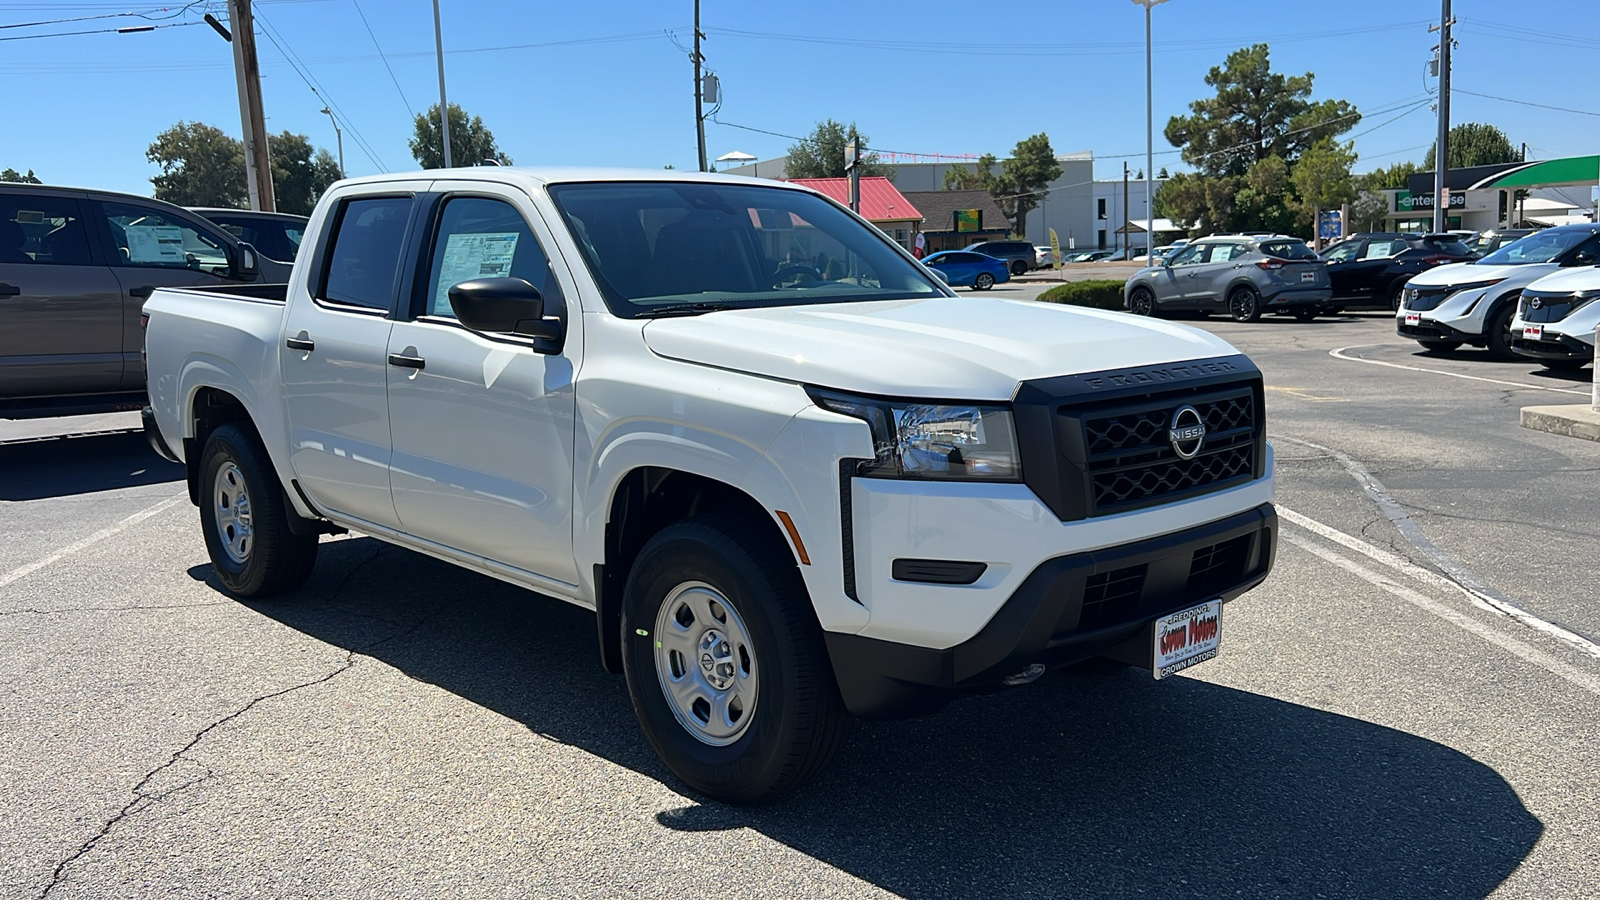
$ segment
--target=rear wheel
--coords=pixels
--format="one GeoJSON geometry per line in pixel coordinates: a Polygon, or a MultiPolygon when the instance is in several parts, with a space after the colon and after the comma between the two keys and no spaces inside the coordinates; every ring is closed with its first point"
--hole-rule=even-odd
{"type": "Polygon", "coordinates": [[[1128,303],[1129,311],[1136,315],[1145,316],[1154,316],[1154,295],[1147,287],[1137,287],[1129,294],[1128,303]]]}
{"type": "Polygon", "coordinates": [[[1436,341],[1426,340],[1417,342],[1426,350],[1432,352],[1447,352],[1455,350],[1462,346],[1462,342],[1456,341],[1436,341]]]}
{"type": "Polygon", "coordinates": [[[1261,313],[1258,293],[1250,287],[1238,287],[1229,295],[1228,304],[1229,313],[1235,321],[1244,322],[1254,322],[1259,320],[1261,313]]]}
{"type": "Polygon", "coordinates": [[[987,272],[982,272],[976,276],[973,286],[975,290],[986,291],[992,288],[996,281],[995,276],[987,272]]]}
{"type": "Polygon", "coordinates": [[[1018,276],[1025,274],[1028,270],[1028,264],[1020,260],[1014,260],[1010,263],[1009,270],[1013,276],[1018,276]]]}
{"type": "Polygon", "coordinates": [[[1490,313],[1485,322],[1485,331],[1486,347],[1491,357],[1498,360],[1510,360],[1518,358],[1511,348],[1512,335],[1511,325],[1516,309],[1515,304],[1506,303],[1490,313]]]}
{"type": "Polygon", "coordinates": [[[235,423],[218,427],[207,439],[200,459],[201,517],[206,548],[220,581],[228,592],[242,598],[266,597],[297,589],[310,575],[317,555],[318,535],[298,535],[289,529],[289,516],[293,515],[266,451],[252,431],[235,423]]]}
{"type": "Polygon", "coordinates": [[[624,668],[636,715],[652,746],[669,768],[691,787],[725,803],[762,802],[793,789],[821,771],[841,747],[852,722],[842,703],[808,595],[789,551],[751,520],[733,516],[699,516],[668,526],[649,540],[628,574],[623,615],[624,668]]]}
{"type": "Polygon", "coordinates": [[[1581,369],[1590,362],[1590,360],[1578,358],[1576,359],[1542,359],[1537,361],[1545,368],[1554,371],[1576,371],[1581,369]]]}

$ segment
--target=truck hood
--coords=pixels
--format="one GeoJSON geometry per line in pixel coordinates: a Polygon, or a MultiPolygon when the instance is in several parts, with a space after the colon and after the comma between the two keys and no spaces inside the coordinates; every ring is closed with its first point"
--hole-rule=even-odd
{"type": "Polygon", "coordinates": [[[644,340],[652,352],[663,357],[789,381],[877,395],[972,400],[1008,400],[1021,380],[1233,355],[1237,351],[1221,339],[1199,329],[1126,314],[1036,302],[964,297],[828,304],[712,312],[689,318],[651,320],[644,326],[644,340]]]}
{"type": "Polygon", "coordinates": [[[1500,279],[1513,282],[1506,287],[1523,285],[1557,270],[1558,266],[1553,263],[1531,263],[1518,265],[1447,264],[1423,271],[1409,280],[1408,286],[1416,288],[1432,288],[1471,284],[1500,279]]]}

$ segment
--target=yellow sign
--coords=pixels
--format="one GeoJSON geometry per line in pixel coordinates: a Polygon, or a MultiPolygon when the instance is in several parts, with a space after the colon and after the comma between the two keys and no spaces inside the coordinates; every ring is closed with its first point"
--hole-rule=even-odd
{"type": "Polygon", "coordinates": [[[1061,265],[1061,256],[1060,243],[1057,235],[1053,228],[1048,230],[1050,240],[1052,268],[1059,269],[1061,265]]]}
{"type": "Polygon", "coordinates": [[[959,233],[964,232],[978,232],[981,227],[981,212],[977,209],[959,209],[954,211],[956,231],[959,233]]]}

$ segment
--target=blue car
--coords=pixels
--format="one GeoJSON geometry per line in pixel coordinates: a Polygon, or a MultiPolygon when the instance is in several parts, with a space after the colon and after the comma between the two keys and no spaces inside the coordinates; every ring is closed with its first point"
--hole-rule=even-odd
{"type": "Polygon", "coordinates": [[[988,290],[996,284],[1009,281],[1010,275],[1007,265],[1004,261],[977,252],[965,251],[948,251],[932,254],[923,260],[924,264],[944,275],[948,283],[954,286],[967,286],[977,290],[988,290]]]}

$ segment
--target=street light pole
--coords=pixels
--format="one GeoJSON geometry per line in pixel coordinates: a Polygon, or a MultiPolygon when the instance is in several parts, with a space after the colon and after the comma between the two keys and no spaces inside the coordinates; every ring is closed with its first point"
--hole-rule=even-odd
{"type": "Polygon", "coordinates": [[[329,116],[336,133],[336,139],[338,150],[338,158],[340,178],[346,177],[342,148],[342,132],[338,125],[336,117],[328,107],[324,107],[321,112],[329,116]]]}
{"type": "Polygon", "coordinates": [[[446,95],[444,63],[442,52],[442,33],[438,0],[433,0],[433,9],[435,25],[436,50],[440,95],[440,119],[444,167],[452,168],[451,142],[449,128],[448,107],[446,95]]]}
{"type": "Polygon", "coordinates": [[[1147,110],[1147,148],[1146,185],[1147,225],[1146,237],[1147,253],[1153,253],[1154,243],[1153,185],[1154,181],[1153,154],[1153,121],[1152,12],[1153,7],[1167,0],[1132,0],[1137,4],[1145,6],[1146,44],[1147,110]]]}

